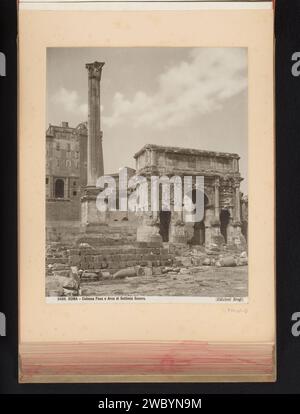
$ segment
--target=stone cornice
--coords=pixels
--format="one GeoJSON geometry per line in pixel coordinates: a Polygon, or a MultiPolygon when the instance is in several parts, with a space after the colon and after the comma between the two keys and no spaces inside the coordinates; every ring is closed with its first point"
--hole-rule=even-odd
{"type": "Polygon", "coordinates": [[[147,144],[139,150],[134,156],[135,160],[140,155],[147,150],[153,150],[153,151],[166,153],[186,155],[201,155],[209,157],[221,157],[231,159],[240,159],[239,155],[235,153],[229,153],[214,151],[195,149],[177,147],[167,146],[162,146],[151,144],[147,144]]]}

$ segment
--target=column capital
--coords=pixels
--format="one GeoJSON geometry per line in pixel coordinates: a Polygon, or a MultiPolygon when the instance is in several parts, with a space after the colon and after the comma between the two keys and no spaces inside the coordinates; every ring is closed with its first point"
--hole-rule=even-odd
{"type": "Polygon", "coordinates": [[[233,184],[233,188],[238,189],[240,188],[240,184],[241,180],[237,178],[234,178],[233,181],[232,186],[233,184]]]}
{"type": "Polygon", "coordinates": [[[94,78],[100,81],[101,80],[101,76],[103,65],[104,67],[105,62],[98,62],[96,61],[92,63],[88,63],[85,65],[88,72],[89,79],[94,78]]]}
{"type": "Polygon", "coordinates": [[[218,188],[220,187],[220,177],[218,176],[215,177],[214,186],[218,188]]]}

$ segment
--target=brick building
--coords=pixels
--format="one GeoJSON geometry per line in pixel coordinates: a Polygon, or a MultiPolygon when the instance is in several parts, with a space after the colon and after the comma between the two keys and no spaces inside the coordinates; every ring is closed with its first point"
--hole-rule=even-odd
{"type": "Polygon", "coordinates": [[[85,123],[81,123],[75,128],[70,127],[67,122],[62,122],[60,126],[50,124],[46,132],[46,213],[47,221],[67,221],[80,220],[80,205],[81,189],[87,184],[87,128],[85,123]]]}

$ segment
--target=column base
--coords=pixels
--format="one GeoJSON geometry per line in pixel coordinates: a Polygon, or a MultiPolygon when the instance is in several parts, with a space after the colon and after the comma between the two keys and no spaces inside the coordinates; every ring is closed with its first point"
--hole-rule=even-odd
{"type": "Polygon", "coordinates": [[[179,244],[186,244],[187,242],[187,233],[186,233],[184,224],[172,224],[171,222],[169,237],[169,241],[170,243],[179,244]]]}
{"type": "Polygon", "coordinates": [[[241,228],[241,224],[240,222],[236,222],[231,225],[230,234],[231,235],[230,240],[230,245],[233,246],[239,250],[246,250],[247,248],[247,243],[245,238],[242,233],[241,228]]]}
{"type": "Polygon", "coordinates": [[[104,230],[108,225],[106,221],[107,217],[107,211],[98,211],[96,203],[97,197],[101,189],[94,187],[87,187],[84,189],[84,193],[81,199],[81,231],[87,233],[98,233],[104,230]]]}
{"type": "Polygon", "coordinates": [[[151,217],[150,217],[146,214],[143,218],[142,223],[138,226],[137,231],[137,241],[140,242],[147,242],[162,243],[162,237],[159,233],[159,227],[157,218],[151,217]]]}
{"type": "Polygon", "coordinates": [[[147,242],[162,243],[162,238],[160,234],[159,233],[158,229],[153,228],[153,226],[142,225],[138,227],[137,232],[137,241],[140,242],[147,242]]]}
{"type": "Polygon", "coordinates": [[[239,223],[234,226],[235,229],[234,234],[234,244],[239,248],[243,250],[245,250],[247,247],[247,243],[245,238],[242,233],[241,228],[241,224],[239,223]]]}

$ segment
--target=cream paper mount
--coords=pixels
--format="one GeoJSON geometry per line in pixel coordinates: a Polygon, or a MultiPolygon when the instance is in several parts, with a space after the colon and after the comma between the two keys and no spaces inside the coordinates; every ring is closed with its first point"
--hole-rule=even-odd
{"type": "MultiPolygon", "coordinates": [[[[63,381],[152,381],[217,381],[272,381],[275,377],[275,350],[274,205],[274,141],[273,118],[273,10],[269,7],[240,9],[235,6],[233,10],[219,5],[217,9],[171,10],[102,10],[99,5],[93,10],[74,10],[70,7],[46,10],[22,2],[19,13],[19,261],[20,380],[24,382],[63,381]],[[249,207],[248,218],[248,250],[247,301],[239,302],[194,303],[184,294],[185,300],[173,303],[169,300],[145,303],[138,301],[106,304],[100,303],[47,303],[45,296],[46,286],[45,270],[46,250],[46,212],[47,187],[45,183],[47,155],[45,141],[46,114],[54,98],[47,100],[47,51],[58,48],[73,51],[78,48],[159,48],[167,53],[172,48],[247,50],[247,141],[246,145],[249,207]]],[[[57,68],[57,83],[66,68],[62,60],[57,68]]],[[[104,165],[107,142],[103,124],[104,165]]],[[[71,83],[76,70],[67,66],[71,83]]],[[[87,76],[83,66],[83,77],[87,76]]]]}

